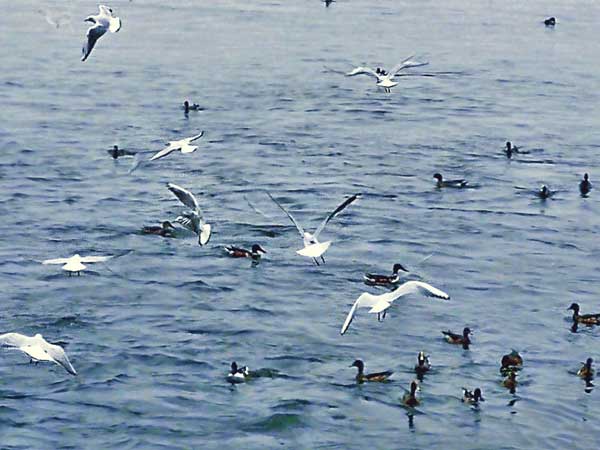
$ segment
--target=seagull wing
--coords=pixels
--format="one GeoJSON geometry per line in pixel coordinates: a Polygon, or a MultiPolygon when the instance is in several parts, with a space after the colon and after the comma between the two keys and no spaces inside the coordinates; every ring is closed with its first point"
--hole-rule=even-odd
{"type": "Polygon", "coordinates": [[[179,186],[172,183],[167,183],[168,189],[186,206],[192,209],[200,215],[200,209],[197,201],[193,194],[189,191],[179,186]]]}
{"type": "Polygon", "coordinates": [[[52,361],[61,366],[69,373],[72,375],[77,375],[76,371],[70,362],[65,352],[61,346],[55,345],[44,341],[41,346],[45,353],[50,357],[52,361]]]}
{"type": "Polygon", "coordinates": [[[120,18],[111,16],[109,23],[109,31],[113,33],[117,32],[121,29],[122,23],[120,18]]]}
{"type": "Polygon", "coordinates": [[[19,348],[23,346],[29,345],[32,338],[18,333],[10,332],[12,333],[7,333],[0,335],[0,345],[7,347],[15,348],[19,348]]]}
{"type": "Polygon", "coordinates": [[[51,264],[65,264],[69,262],[70,260],[70,258],[59,258],[55,259],[50,259],[42,261],[42,264],[46,265],[51,264]]]}
{"type": "Polygon", "coordinates": [[[379,80],[380,77],[377,74],[374,70],[368,67],[364,66],[360,66],[345,74],[347,76],[366,75],[371,76],[379,80]]]}
{"type": "Polygon", "coordinates": [[[188,144],[200,138],[204,135],[204,131],[203,130],[200,134],[193,136],[189,138],[184,139],[188,144]]]}
{"type": "Polygon", "coordinates": [[[414,58],[414,54],[401,62],[392,68],[389,73],[389,76],[392,77],[394,76],[404,69],[424,66],[430,64],[427,62],[418,62],[411,59],[414,58]]]}
{"type": "Polygon", "coordinates": [[[345,334],[351,323],[354,317],[355,313],[358,308],[372,308],[381,301],[381,296],[373,295],[365,292],[360,295],[353,305],[349,312],[341,329],[340,334],[345,334]]]}
{"type": "Polygon", "coordinates": [[[358,199],[361,194],[357,193],[350,197],[340,204],[334,211],[329,214],[319,226],[313,235],[316,239],[317,238],[329,221],[342,211],[353,202],[358,199]]]}
{"type": "Polygon", "coordinates": [[[189,153],[193,153],[198,147],[196,146],[192,146],[187,144],[183,144],[180,149],[181,153],[185,154],[189,153]]]}
{"type": "Polygon", "coordinates": [[[84,257],[80,257],[80,261],[86,263],[90,263],[103,262],[108,260],[112,258],[114,256],[82,256],[84,257]]]}
{"type": "Polygon", "coordinates": [[[168,155],[174,151],[182,147],[180,141],[173,141],[175,142],[170,142],[169,145],[162,150],[153,155],[150,159],[150,161],[154,161],[155,160],[160,159],[168,155]]]}
{"type": "Polygon", "coordinates": [[[200,232],[200,218],[198,214],[194,211],[190,211],[179,216],[175,220],[175,221],[194,233],[199,234],[200,232]]]}
{"type": "Polygon", "coordinates": [[[413,293],[419,292],[425,295],[439,298],[447,300],[451,297],[446,293],[426,283],[420,281],[416,281],[409,281],[403,284],[393,291],[382,295],[389,304],[398,298],[413,293]]]}
{"type": "Polygon", "coordinates": [[[302,227],[291,214],[268,192],[267,193],[267,194],[280,209],[289,217],[292,222],[296,227],[302,238],[304,238],[305,231],[302,227]]]}
{"type": "Polygon", "coordinates": [[[95,45],[97,40],[106,33],[107,29],[106,27],[98,23],[88,29],[86,36],[86,40],[82,49],[82,61],[85,61],[87,59],[95,45]]]}

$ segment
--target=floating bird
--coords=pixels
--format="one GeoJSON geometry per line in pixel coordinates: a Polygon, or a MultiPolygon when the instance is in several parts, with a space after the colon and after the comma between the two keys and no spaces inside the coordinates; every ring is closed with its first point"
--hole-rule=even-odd
{"type": "Polygon", "coordinates": [[[235,258],[250,258],[254,260],[260,259],[262,254],[266,254],[267,252],[259,244],[254,244],[251,249],[251,251],[249,250],[233,246],[226,246],[225,251],[231,256],[235,258]]]}
{"type": "Polygon", "coordinates": [[[419,399],[416,396],[416,392],[420,390],[417,380],[412,380],[410,387],[410,391],[405,394],[402,398],[402,403],[407,406],[412,407],[418,406],[420,403],[419,399]]]}
{"type": "Polygon", "coordinates": [[[448,180],[443,180],[441,173],[436,173],[432,176],[437,180],[436,185],[437,188],[447,187],[450,188],[463,188],[467,187],[468,183],[466,180],[462,179],[448,180]]]}
{"type": "Polygon", "coordinates": [[[94,16],[90,16],[83,20],[86,22],[92,22],[94,25],[88,29],[86,36],[86,41],[82,49],[83,56],[81,61],[85,61],[89,56],[96,43],[96,41],[108,31],[115,33],[119,31],[121,27],[121,20],[117,17],[113,16],[113,12],[111,8],[103,5],[99,5],[99,14],[94,16]]]}
{"type": "Polygon", "coordinates": [[[518,147],[512,145],[510,141],[507,141],[506,144],[505,152],[506,156],[510,159],[511,158],[513,153],[519,153],[519,151],[518,147]]]}
{"type": "Polygon", "coordinates": [[[446,341],[451,344],[458,345],[462,345],[463,349],[468,349],[471,342],[469,336],[472,332],[469,327],[464,327],[462,335],[453,332],[449,330],[445,331],[442,331],[442,333],[445,337],[446,341]]]}
{"type": "Polygon", "coordinates": [[[354,361],[354,363],[349,367],[357,367],[358,371],[356,376],[356,380],[358,383],[369,382],[382,382],[387,380],[393,373],[393,371],[387,371],[375,373],[368,374],[364,374],[364,365],[363,361],[359,359],[354,361]]]}
{"type": "Polygon", "coordinates": [[[174,237],[174,232],[175,228],[170,221],[163,221],[160,226],[145,226],[141,229],[143,234],[148,234],[159,235],[163,237],[174,237]]]}
{"type": "Polygon", "coordinates": [[[70,277],[72,273],[77,273],[78,275],[87,267],[83,263],[90,263],[103,262],[113,257],[111,256],[81,256],[78,254],[76,254],[68,258],[49,259],[41,262],[45,265],[54,264],[63,264],[62,269],[68,272],[70,277]]]}
{"type": "Polygon", "coordinates": [[[544,200],[549,198],[554,195],[555,192],[551,191],[550,190],[546,185],[542,185],[537,193],[537,195],[539,198],[544,200]]]}
{"type": "Polygon", "coordinates": [[[399,271],[409,272],[405,267],[398,263],[393,265],[392,275],[380,275],[368,273],[364,275],[364,279],[366,284],[373,285],[381,285],[385,286],[398,283],[400,279],[399,271]]]}
{"type": "Polygon", "coordinates": [[[486,400],[482,397],[482,393],[480,388],[476,388],[473,392],[463,387],[463,393],[462,402],[472,405],[478,405],[479,401],[484,401],[486,400]]]}
{"type": "Polygon", "coordinates": [[[573,317],[572,315],[573,322],[588,325],[600,325],[600,314],[589,314],[579,315],[580,307],[577,303],[572,303],[570,307],[566,310],[573,310],[573,317]]]}
{"type": "Polygon", "coordinates": [[[33,337],[27,336],[17,333],[8,333],[0,335],[0,345],[10,348],[17,349],[28,355],[32,362],[47,361],[53,362],[63,367],[69,373],[73,375],[77,375],[76,371],[70,362],[62,347],[50,343],[45,340],[41,334],[37,334],[33,337]]]}
{"type": "Polygon", "coordinates": [[[355,194],[345,200],[332,212],[326,217],[313,234],[306,232],[296,220],[271,194],[267,192],[268,195],[279,208],[288,216],[299,232],[303,240],[304,248],[295,252],[303,256],[313,258],[316,265],[319,265],[317,258],[321,257],[322,262],[325,262],[323,255],[332,243],[331,241],[323,242],[322,243],[318,241],[318,237],[330,220],[342,211],[353,202],[358,199],[361,194],[355,194]]]}
{"type": "Polygon", "coordinates": [[[425,295],[431,296],[447,300],[450,298],[448,294],[426,283],[418,281],[407,281],[393,291],[379,295],[374,295],[366,292],[362,293],[354,303],[347,316],[340,332],[343,335],[347,330],[351,323],[358,308],[370,308],[369,313],[374,314],[378,314],[378,320],[385,319],[386,311],[396,299],[409,294],[419,292],[425,295]],[[383,317],[380,316],[383,311],[383,317]]]}
{"type": "Polygon", "coordinates": [[[544,22],[545,26],[549,27],[553,27],[556,25],[556,21],[555,17],[551,17],[544,20],[544,22]]]}
{"type": "Polygon", "coordinates": [[[203,130],[200,134],[187,138],[175,141],[169,141],[167,147],[153,155],[149,160],[152,161],[160,159],[166,156],[175,151],[180,150],[182,154],[187,154],[193,152],[199,147],[190,145],[190,143],[202,137],[204,133],[203,130]]]}
{"type": "Polygon", "coordinates": [[[516,371],[509,371],[508,374],[507,378],[503,380],[502,385],[510,390],[511,393],[514,394],[518,383],[516,379],[516,375],[517,375],[516,371]]]}
{"type": "Polygon", "coordinates": [[[420,351],[418,355],[418,362],[414,369],[418,377],[422,380],[423,375],[430,370],[431,366],[430,364],[429,357],[425,355],[424,351],[420,351]]]}
{"type": "Polygon", "coordinates": [[[117,159],[120,157],[131,156],[135,156],[137,152],[133,152],[121,149],[116,145],[114,145],[113,148],[114,149],[106,150],[113,159],[117,159]]]}
{"type": "Polygon", "coordinates": [[[523,363],[523,359],[521,355],[517,351],[513,349],[510,354],[506,354],[502,356],[501,362],[501,366],[500,371],[504,373],[510,370],[512,371],[517,370],[522,367],[523,363]]]}
{"type": "Polygon", "coordinates": [[[247,366],[239,367],[235,361],[231,363],[231,369],[227,376],[227,380],[232,383],[240,383],[245,381],[249,375],[249,370],[247,366]]]}
{"type": "Polygon", "coordinates": [[[199,111],[203,109],[200,105],[195,103],[191,104],[190,104],[188,100],[185,100],[183,105],[184,113],[187,114],[191,111],[199,111]]]}
{"type": "Polygon", "coordinates": [[[593,378],[594,376],[594,370],[592,367],[593,360],[592,358],[588,358],[585,363],[582,363],[582,367],[578,370],[577,375],[583,379],[589,380],[593,378]]]}
{"type": "Polygon", "coordinates": [[[326,7],[329,7],[331,3],[336,2],[336,0],[322,0],[326,7]]]}
{"type": "Polygon", "coordinates": [[[392,80],[399,74],[399,72],[405,69],[423,66],[428,64],[428,62],[420,62],[412,61],[413,55],[395,66],[388,73],[378,68],[374,70],[368,67],[360,66],[345,74],[347,76],[366,75],[374,77],[377,81],[377,86],[383,88],[387,93],[391,92],[391,88],[397,85],[399,83],[392,80]]]}
{"type": "Polygon", "coordinates": [[[592,188],[592,184],[589,180],[589,176],[587,172],[586,174],[585,172],[583,180],[580,182],[579,187],[580,192],[582,197],[586,197],[588,195],[592,188]]]}
{"type": "Polygon", "coordinates": [[[192,209],[175,218],[175,222],[179,223],[191,231],[198,235],[199,239],[198,241],[201,246],[206,245],[210,239],[211,235],[211,225],[204,222],[203,214],[196,199],[191,192],[179,186],[172,183],[167,183],[168,189],[186,206],[192,209]]]}

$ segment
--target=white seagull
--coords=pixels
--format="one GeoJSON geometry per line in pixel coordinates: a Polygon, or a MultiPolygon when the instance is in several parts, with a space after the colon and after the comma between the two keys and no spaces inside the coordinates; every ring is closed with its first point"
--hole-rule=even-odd
{"type": "Polygon", "coordinates": [[[169,141],[167,147],[153,155],[150,159],[150,162],[164,157],[175,151],[180,150],[182,154],[192,153],[199,147],[190,145],[190,143],[202,137],[204,133],[203,130],[200,134],[187,138],[175,141],[169,141]]]}
{"type": "Polygon", "coordinates": [[[89,56],[96,43],[96,41],[108,31],[115,33],[119,31],[121,27],[121,22],[120,18],[113,16],[113,12],[112,9],[104,5],[99,5],[99,14],[90,16],[83,20],[95,24],[87,30],[86,37],[86,41],[82,49],[82,61],[85,61],[89,56]]]}
{"type": "Polygon", "coordinates": [[[36,362],[43,361],[48,361],[53,362],[61,366],[69,373],[73,375],[77,375],[76,371],[70,362],[63,348],[58,345],[51,344],[45,340],[41,334],[37,334],[32,337],[27,336],[17,333],[7,333],[0,335],[0,345],[13,349],[20,350],[29,356],[31,360],[36,362]]]}
{"type": "Polygon", "coordinates": [[[374,77],[377,81],[377,86],[384,88],[385,92],[390,92],[391,88],[399,84],[393,80],[399,73],[401,71],[405,69],[423,66],[428,64],[428,62],[418,62],[411,59],[415,56],[411,56],[395,66],[387,73],[383,70],[378,69],[374,70],[368,67],[360,66],[347,73],[346,76],[366,75],[374,77]]]}
{"type": "Polygon", "coordinates": [[[379,295],[375,295],[365,292],[360,295],[351,308],[341,329],[340,334],[344,334],[350,325],[358,308],[370,308],[369,313],[378,314],[378,321],[380,318],[380,313],[384,313],[381,319],[385,318],[386,310],[391,306],[392,302],[401,297],[412,293],[421,292],[422,294],[447,300],[451,297],[444,292],[426,283],[418,281],[407,281],[393,291],[379,295]]]}
{"type": "Polygon", "coordinates": [[[187,211],[174,220],[199,236],[199,244],[202,246],[208,243],[211,236],[211,225],[206,223],[204,220],[202,212],[194,195],[186,189],[172,183],[167,183],[168,189],[186,206],[192,209],[191,211],[187,211]]]}
{"type": "Polygon", "coordinates": [[[295,219],[271,194],[267,192],[269,196],[290,219],[297,229],[303,240],[304,248],[296,252],[301,255],[312,258],[317,265],[320,265],[316,258],[320,257],[324,264],[325,261],[323,255],[332,243],[331,241],[323,242],[322,243],[318,241],[318,237],[329,221],[342,211],[349,205],[357,199],[362,194],[357,194],[353,195],[340,204],[337,208],[326,217],[313,234],[305,231],[299,223],[295,219]]]}
{"type": "Polygon", "coordinates": [[[42,261],[42,264],[46,265],[51,264],[61,264],[63,265],[62,269],[69,272],[69,277],[74,272],[78,274],[82,271],[87,267],[82,263],[90,263],[103,262],[113,257],[111,256],[80,256],[78,253],[68,258],[64,258],[50,259],[42,261]]]}

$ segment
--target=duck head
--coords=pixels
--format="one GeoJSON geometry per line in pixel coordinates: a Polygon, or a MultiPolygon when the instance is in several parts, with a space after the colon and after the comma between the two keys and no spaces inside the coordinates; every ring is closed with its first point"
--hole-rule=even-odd
{"type": "Polygon", "coordinates": [[[418,385],[418,381],[417,380],[413,380],[411,383],[410,394],[414,396],[417,391],[420,391],[420,389],[418,385]]]}
{"type": "Polygon", "coordinates": [[[442,175],[439,173],[435,173],[433,176],[433,178],[437,180],[437,185],[440,186],[442,185],[443,179],[442,175]]]}
{"type": "Polygon", "coordinates": [[[482,393],[480,388],[476,388],[474,392],[474,401],[484,401],[486,400],[482,397],[482,393]]]}
{"type": "Polygon", "coordinates": [[[357,367],[360,374],[361,373],[362,373],[364,369],[364,364],[362,360],[358,359],[353,362],[353,364],[349,367],[357,367]]]}
{"type": "Polygon", "coordinates": [[[591,358],[587,358],[586,363],[585,361],[585,365],[587,368],[591,368],[593,361],[593,359],[591,358]]]}
{"type": "Polygon", "coordinates": [[[175,228],[170,221],[163,221],[161,225],[163,229],[175,229],[175,228]]]}
{"type": "Polygon", "coordinates": [[[421,366],[422,366],[429,362],[428,359],[428,358],[423,351],[420,351],[418,355],[418,365],[421,366]]]}
{"type": "Polygon", "coordinates": [[[400,271],[409,272],[405,267],[398,263],[395,263],[393,267],[393,274],[395,275],[400,271]]]}
{"type": "Polygon", "coordinates": [[[463,330],[463,337],[467,339],[470,334],[473,334],[469,327],[465,327],[463,330]]]}
{"type": "Polygon", "coordinates": [[[583,180],[587,182],[589,181],[589,177],[588,173],[585,173],[583,179],[585,179],[583,180]]]}
{"type": "Polygon", "coordinates": [[[231,363],[231,372],[232,374],[236,374],[238,371],[238,366],[236,362],[235,361],[231,363]]]}
{"type": "Polygon", "coordinates": [[[579,314],[580,306],[579,307],[578,303],[572,303],[571,306],[566,310],[573,310],[575,315],[579,314]]]}
{"type": "Polygon", "coordinates": [[[254,244],[251,249],[253,254],[260,254],[258,253],[266,254],[267,252],[258,244],[254,244]]]}
{"type": "Polygon", "coordinates": [[[187,113],[188,113],[190,108],[189,109],[189,104],[188,100],[185,100],[184,103],[184,112],[187,113]]]}

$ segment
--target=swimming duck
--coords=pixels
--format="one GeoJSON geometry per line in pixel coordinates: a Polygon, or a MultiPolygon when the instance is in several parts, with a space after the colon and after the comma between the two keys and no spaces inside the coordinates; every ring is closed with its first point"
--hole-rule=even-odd
{"type": "Polygon", "coordinates": [[[235,361],[231,363],[231,370],[227,376],[227,380],[232,383],[240,383],[245,381],[249,375],[249,370],[247,366],[239,367],[235,361]]]}
{"type": "Polygon", "coordinates": [[[337,0],[323,0],[323,3],[325,3],[325,6],[328,7],[329,7],[331,3],[335,2],[337,0]]]}
{"type": "Polygon", "coordinates": [[[544,20],[544,22],[545,26],[550,27],[554,27],[556,23],[556,21],[555,17],[551,17],[544,20]]]}
{"type": "Polygon", "coordinates": [[[387,380],[393,373],[393,371],[387,371],[375,373],[368,374],[364,374],[364,364],[362,360],[355,360],[353,364],[349,367],[357,367],[358,371],[356,376],[356,380],[358,383],[369,382],[382,382],[387,380]]]}
{"type": "Polygon", "coordinates": [[[416,396],[416,392],[420,389],[418,385],[418,380],[412,380],[410,388],[410,392],[407,392],[402,398],[402,403],[407,406],[412,407],[419,405],[420,403],[419,399],[416,396]]]}
{"type": "Polygon", "coordinates": [[[381,285],[386,286],[392,284],[396,284],[400,280],[400,276],[398,274],[399,271],[410,272],[399,263],[393,265],[392,275],[381,275],[368,273],[364,275],[364,279],[366,284],[373,285],[381,285]]]}
{"type": "Polygon", "coordinates": [[[474,391],[470,391],[467,389],[463,387],[463,393],[462,402],[472,405],[477,405],[480,401],[484,401],[486,400],[482,397],[482,393],[480,388],[476,388],[474,391]]]}
{"type": "Polygon", "coordinates": [[[542,199],[546,199],[552,197],[550,196],[554,195],[554,192],[550,191],[550,190],[546,185],[542,185],[537,193],[537,196],[542,199]]]}
{"type": "Polygon", "coordinates": [[[592,367],[593,360],[592,358],[588,358],[585,363],[583,363],[582,367],[578,370],[577,375],[583,379],[589,379],[593,378],[594,374],[594,370],[592,367]]]}
{"type": "Polygon", "coordinates": [[[600,325],[600,314],[589,314],[579,315],[580,307],[577,303],[572,303],[570,307],[566,310],[573,310],[573,314],[572,318],[574,323],[581,323],[587,325],[600,325]]]}
{"type": "Polygon", "coordinates": [[[515,393],[516,387],[518,383],[516,379],[516,372],[511,370],[508,374],[507,378],[503,380],[502,385],[510,390],[511,393],[515,393]]]}
{"type": "Polygon", "coordinates": [[[516,350],[512,350],[510,354],[506,354],[502,357],[501,362],[501,372],[505,372],[508,370],[514,371],[512,370],[522,367],[523,363],[523,358],[516,350]]]}
{"type": "Polygon", "coordinates": [[[173,231],[176,228],[168,221],[163,221],[160,226],[144,226],[142,229],[142,233],[147,234],[159,235],[163,237],[174,237],[173,231]]]}
{"type": "Polygon", "coordinates": [[[133,156],[137,153],[121,149],[116,145],[115,146],[114,144],[113,149],[107,150],[107,151],[112,158],[116,160],[120,157],[129,156],[133,156]]]}
{"type": "Polygon", "coordinates": [[[467,187],[468,182],[463,179],[447,180],[443,180],[441,173],[436,173],[432,176],[437,180],[436,185],[437,188],[447,187],[452,188],[462,188],[467,187]]]}
{"type": "Polygon", "coordinates": [[[422,378],[425,373],[428,372],[431,367],[429,359],[429,357],[425,355],[424,351],[420,351],[418,355],[418,362],[414,369],[417,376],[422,378]]]}
{"type": "Polygon", "coordinates": [[[451,330],[443,331],[442,332],[444,335],[447,342],[451,344],[462,345],[464,349],[468,349],[471,342],[469,336],[472,332],[469,327],[464,327],[462,335],[454,333],[451,330]]]}
{"type": "Polygon", "coordinates": [[[583,196],[584,197],[588,195],[592,188],[592,184],[589,180],[589,176],[587,172],[586,174],[585,172],[583,180],[582,180],[579,185],[579,189],[582,197],[583,196]]]}
{"type": "Polygon", "coordinates": [[[199,104],[193,103],[194,104],[190,104],[188,100],[185,100],[183,106],[185,115],[189,113],[189,111],[197,111],[202,110],[202,109],[199,104]]]}
{"type": "Polygon", "coordinates": [[[505,152],[506,156],[510,159],[511,158],[513,153],[519,153],[519,151],[518,147],[511,145],[513,144],[509,141],[507,141],[506,144],[505,152]]]}
{"type": "Polygon", "coordinates": [[[251,258],[255,260],[260,259],[261,255],[267,253],[259,244],[254,244],[251,249],[251,251],[249,250],[233,246],[226,246],[225,251],[231,256],[235,258],[251,258]]]}

